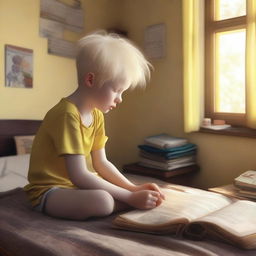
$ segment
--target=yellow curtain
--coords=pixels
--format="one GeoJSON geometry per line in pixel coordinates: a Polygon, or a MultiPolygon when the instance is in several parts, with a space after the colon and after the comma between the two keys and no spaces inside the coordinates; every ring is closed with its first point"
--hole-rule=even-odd
{"type": "Polygon", "coordinates": [[[184,100],[184,128],[185,132],[198,131],[200,127],[200,123],[202,118],[203,95],[203,76],[204,72],[203,63],[203,54],[204,50],[203,43],[203,26],[204,22],[203,17],[203,0],[183,0],[183,69],[183,78],[184,100]]]}
{"type": "Polygon", "coordinates": [[[246,43],[246,86],[246,99],[247,125],[252,128],[256,129],[256,70],[255,72],[256,66],[256,0],[247,0],[247,31],[246,36],[247,34],[246,43]]]}

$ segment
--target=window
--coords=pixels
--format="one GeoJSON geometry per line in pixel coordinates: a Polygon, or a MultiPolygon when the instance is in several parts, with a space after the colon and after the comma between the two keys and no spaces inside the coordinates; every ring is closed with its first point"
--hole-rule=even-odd
{"type": "Polygon", "coordinates": [[[205,117],[209,117],[213,119],[222,119],[231,125],[246,126],[246,0],[205,0],[205,86],[205,117]]]}

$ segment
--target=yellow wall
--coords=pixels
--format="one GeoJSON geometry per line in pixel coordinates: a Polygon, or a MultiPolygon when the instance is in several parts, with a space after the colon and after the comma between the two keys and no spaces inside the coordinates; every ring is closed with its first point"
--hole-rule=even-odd
{"type": "Polygon", "coordinates": [[[198,163],[200,164],[201,170],[192,182],[193,184],[204,188],[231,183],[234,177],[238,176],[242,172],[248,169],[256,169],[256,139],[208,134],[199,133],[187,134],[183,134],[183,109],[182,66],[182,0],[142,0],[138,1],[132,0],[125,0],[122,8],[123,14],[121,22],[121,27],[129,31],[129,37],[143,48],[143,33],[146,26],[163,22],[166,23],[167,31],[167,55],[163,60],[151,61],[155,68],[155,70],[152,75],[152,79],[147,89],[143,92],[136,90],[125,97],[122,105],[107,116],[107,127],[109,131],[110,139],[108,143],[111,159],[120,166],[125,163],[135,161],[138,157],[137,144],[141,143],[145,136],[158,133],[165,132],[175,136],[185,136],[198,145],[198,163]],[[112,123],[109,122],[109,116],[113,117],[112,123]]]}
{"type": "MultiPolygon", "coordinates": [[[[127,30],[130,38],[143,49],[143,34],[146,26],[163,22],[166,23],[167,33],[167,53],[164,59],[151,61],[155,68],[150,83],[145,91],[139,90],[128,92],[119,108],[106,115],[106,128],[109,139],[107,150],[112,161],[119,166],[137,160],[138,156],[137,146],[145,136],[162,132],[166,132],[176,136],[186,136],[199,147],[198,160],[201,167],[201,172],[193,182],[197,185],[204,187],[219,185],[231,182],[233,178],[243,171],[256,168],[255,153],[256,143],[255,139],[195,133],[189,135],[183,134],[183,105],[182,72],[182,0],[82,0],[85,13],[85,32],[105,28],[116,27],[127,30]]],[[[39,8],[39,0],[0,0],[0,7],[0,64],[0,118],[37,119],[42,119],[46,111],[62,97],[67,95],[76,88],[75,64],[73,60],[47,54],[47,40],[38,36],[39,8]],[[34,49],[34,89],[8,88],[4,87],[4,43],[34,49]]],[[[71,33],[66,33],[66,37],[75,40],[77,36],[71,33]]]]}
{"type": "MultiPolygon", "coordinates": [[[[40,0],[0,0],[0,60],[0,118],[3,119],[42,119],[49,108],[53,106],[61,98],[71,93],[77,87],[76,78],[75,63],[73,59],[65,58],[47,54],[47,40],[39,36],[39,12],[40,0]],[[4,44],[9,44],[31,49],[34,51],[34,70],[33,74],[34,78],[34,84],[33,89],[15,88],[9,88],[4,86],[4,44]]],[[[119,14],[116,11],[119,5],[118,1],[108,0],[87,0],[82,2],[85,13],[85,30],[86,32],[98,29],[104,27],[111,27],[115,25],[115,21],[119,14]]],[[[66,31],[65,38],[74,41],[83,35],[67,32],[66,31]]],[[[68,3],[72,0],[65,0],[64,2],[68,3]]]]}
{"type": "Polygon", "coordinates": [[[150,135],[163,132],[167,132],[174,135],[179,136],[183,136],[183,124],[182,117],[183,113],[182,98],[182,62],[181,55],[182,51],[181,10],[180,0],[160,0],[142,0],[138,1],[132,0],[128,0],[123,3],[122,9],[123,15],[121,21],[121,28],[128,30],[128,37],[143,49],[143,45],[144,29],[149,25],[165,22],[167,31],[167,42],[166,57],[162,59],[151,61],[155,69],[150,83],[145,91],[137,89],[131,92],[128,92],[119,108],[108,114],[107,119],[107,130],[111,137],[108,144],[111,159],[120,166],[124,163],[128,163],[136,160],[138,156],[137,144],[141,143],[144,137],[150,135]],[[108,118],[113,115],[115,117],[114,122],[108,122],[108,118]]]}

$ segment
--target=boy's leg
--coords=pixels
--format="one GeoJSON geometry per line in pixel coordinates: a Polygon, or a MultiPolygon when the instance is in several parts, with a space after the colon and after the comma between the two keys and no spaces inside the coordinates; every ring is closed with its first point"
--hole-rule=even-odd
{"type": "Polygon", "coordinates": [[[45,204],[44,212],[50,216],[71,219],[79,220],[83,220],[89,217],[96,216],[103,216],[110,215],[114,211],[114,207],[115,203],[113,197],[107,192],[103,190],[89,190],[67,189],[57,189],[48,195],[45,204]]]}
{"type": "Polygon", "coordinates": [[[130,210],[135,209],[133,208],[127,204],[123,202],[116,200],[115,201],[114,210],[112,211],[116,212],[128,210],[130,210]]]}

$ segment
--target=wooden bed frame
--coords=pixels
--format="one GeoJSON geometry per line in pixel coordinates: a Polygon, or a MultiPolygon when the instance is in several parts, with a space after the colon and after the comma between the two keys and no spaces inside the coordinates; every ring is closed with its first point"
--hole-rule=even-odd
{"type": "Polygon", "coordinates": [[[34,135],[37,131],[42,122],[41,120],[0,120],[0,156],[16,155],[16,149],[15,145],[14,136],[30,135],[34,135]]]}

